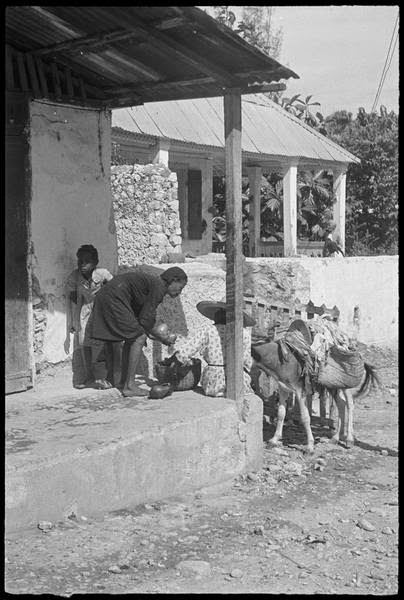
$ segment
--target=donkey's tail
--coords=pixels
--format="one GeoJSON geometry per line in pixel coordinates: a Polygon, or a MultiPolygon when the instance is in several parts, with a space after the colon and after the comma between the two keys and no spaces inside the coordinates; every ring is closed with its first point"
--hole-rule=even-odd
{"type": "Polygon", "coordinates": [[[353,395],[355,398],[360,397],[366,396],[371,390],[377,387],[381,387],[381,383],[379,378],[376,372],[376,368],[368,363],[365,362],[364,365],[366,375],[364,380],[361,386],[353,395]]]}

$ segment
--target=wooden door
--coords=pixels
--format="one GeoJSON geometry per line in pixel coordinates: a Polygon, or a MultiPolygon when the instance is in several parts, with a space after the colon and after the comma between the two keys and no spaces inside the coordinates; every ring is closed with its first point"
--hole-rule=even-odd
{"type": "Polygon", "coordinates": [[[30,238],[29,181],[28,144],[24,128],[28,119],[28,102],[25,94],[7,94],[6,113],[6,163],[5,214],[6,220],[5,233],[5,359],[6,393],[21,391],[31,387],[33,382],[33,368],[30,351],[32,335],[30,328],[30,288],[31,284],[28,257],[30,238]]]}

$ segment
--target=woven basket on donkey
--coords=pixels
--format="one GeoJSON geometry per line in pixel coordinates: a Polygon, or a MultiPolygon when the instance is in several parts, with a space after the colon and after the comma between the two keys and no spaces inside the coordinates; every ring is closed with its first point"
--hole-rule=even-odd
{"type": "Polygon", "coordinates": [[[184,365],[181,363],[173,356],[165,359],[159,362],[155,365],[156,375],[160,383],[170,383],[175,391],[183,391],[193,389],[198,385],[201,375],[201,363],[200,359],[192,359],[192,365],[184,365]]]}
{"type": "Polygon", "coordinates": [[[320,366],[318,380],[318,384],[331,388],[354,388],[360,385],[364,372],[364,363],[359,353],[355,351],[342,350],[336,346],[332,346],[325,364],[320,366]]]}

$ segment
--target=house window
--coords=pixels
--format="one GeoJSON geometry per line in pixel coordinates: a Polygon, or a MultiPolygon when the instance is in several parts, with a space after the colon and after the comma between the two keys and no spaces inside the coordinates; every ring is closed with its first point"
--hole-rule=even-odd
{"type": "Polygon", "coordinates": [[[188,238],[191,240],[195,240],[202,239],[202,178],[200,170],[188,170],[188,238]]]}

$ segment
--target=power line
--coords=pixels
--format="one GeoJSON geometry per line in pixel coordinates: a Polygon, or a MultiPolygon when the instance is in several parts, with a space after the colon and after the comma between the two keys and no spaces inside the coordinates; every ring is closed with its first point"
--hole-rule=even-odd
{"type": "Polygon", "coordinates": [[[398,22],[399,14],[398,12],[390,41],[390,42],[386,57],[381,76],[378,88],[376,94],[375,99],[372,106],[371,112],[375,112],[374,111],[380,96],[386,75],[391,63],[398,37],[398,30],[397,32],[392,53],[390,54],[390,52],[395,34],[395,32],[398,22]],[[391,56],[389,60],[389,55],[391,56]]]}
{"type": "Polygon", "coordinates": [[[379,93],[377,97],[376,104],[376,106],[379,101],[380,97],[386,76],[391,64],[392,58],[393,57],[397,41],[398,41],[398,31],[397,33],[394,45],[390,58],[389,63],[384,74],[379,93]]]}
{"type": "MultiPolygon", "coordinates": [[[[371,112],[373,112],[375,108],[380,95],[386,73],[386,67],[389,57],[390,51],[395,33],[396,27],[397,26],[399,13],[398,12],[396,19],[391,38],[385,61],[382,72],[379,84],[373,104],[371,112]]],[[[391,57],[390,60],[391,62],[391,57]]]]}

